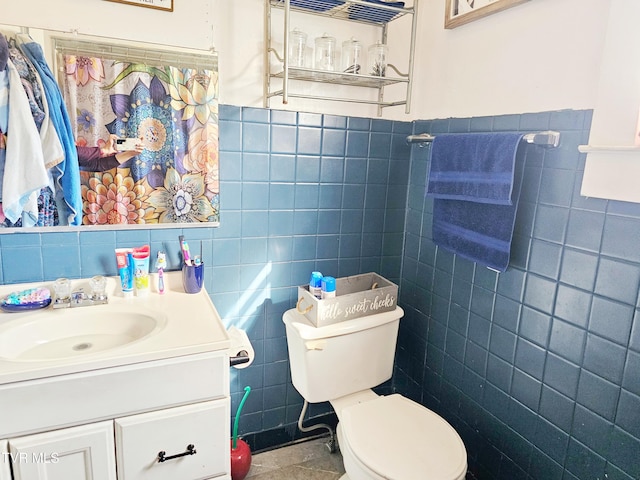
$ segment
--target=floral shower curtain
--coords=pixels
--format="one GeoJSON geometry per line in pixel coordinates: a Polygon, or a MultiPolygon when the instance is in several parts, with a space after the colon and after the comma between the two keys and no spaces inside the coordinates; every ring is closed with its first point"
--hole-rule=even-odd
{"type": "Polygon", "coordinates": [[[64,93],[71,120],[76,129],[76,144],[83,146],[103,146],[111,133],[123,138],[139,138],[144,146],[144,151],[116,168],[102,172],[81,171],[81,186],[83,206],[83,225],[133,224],[169,224],[219,221],[218,132],[218,81],[217,70],[156,66],[74,55],[65,55],[64,93]]]}

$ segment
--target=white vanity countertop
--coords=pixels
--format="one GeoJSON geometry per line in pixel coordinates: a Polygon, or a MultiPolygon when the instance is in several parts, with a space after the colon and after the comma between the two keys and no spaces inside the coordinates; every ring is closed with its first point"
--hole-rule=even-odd
{"type": "MultiPolygon", "coordinates": [[[[158,294],[153,287],[147,297],[123,298],[118,277],[107,277],[108,305],[101,305],[54,309],[50,306],[44,309],[15,313],[0,311],[0,384],[86,371],[206,352],[228,350],[230,346],[229,336],[214,305],[204,288],[197,294],[186,294],[182,287],[181,272],[165,272],[165,282],[167,289],[163,295],[158,294]],[[44,360],[11,360],[3,351],[2,334],[14,327],[47,316],[46,322],[54,322],[70,312],[89,316],[99,313],[109,315],[110,308],[115,316],[120,312],[140,312],[159,319],[158,324],[154,331],[139,339],[120,346],[91,353],[82,352],[61,358],[52,358],[44,360]]],[[[48,287],[53,293],[52,282],[0,285],[0,299],[4,299],[10,293],[36,287],[48,287]]],[[[73,291],[84,286],[85,293],[89,291],[88,279],[72,280],[73,291]]]]}

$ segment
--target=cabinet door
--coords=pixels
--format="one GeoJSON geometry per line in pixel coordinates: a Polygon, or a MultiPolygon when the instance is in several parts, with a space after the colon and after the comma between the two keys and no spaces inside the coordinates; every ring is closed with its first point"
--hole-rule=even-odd
{"type": "Polygon", "coordinates": [[[5,440],[0,440],[0,480],[11,480],[10,463],[10,457],[8,447],[8,442],[5,440]]]}
{"type": "Polygon", "coordinates": [[[115,420],[115,426],[118,480],[195,480],[215,478],[229,479],[230,469],[229,398],[220,400],[205,402],[130,416],[115,420]]]}
{"type": "Polygon", "coordinates": [[[13,466],[14,480],[116,480],[113,432],[113,423],[109,421],[97,423],[26,436],[8,440],[13,466]]]}

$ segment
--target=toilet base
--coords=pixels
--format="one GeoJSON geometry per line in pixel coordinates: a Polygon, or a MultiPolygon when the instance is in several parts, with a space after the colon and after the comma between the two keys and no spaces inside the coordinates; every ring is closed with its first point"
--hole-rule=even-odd
{"type": "Polygon", "coordinates": [[[383,480],[383,478],[375,474],[357,460],[344,439],[344,436],[341,424],[338,422],[337,431],[338,443],[340,447],[343,459],[343,463],[346,473],[339,480],[383,480]],[[348,476],[351,471],[351,477],[348,476]]]}

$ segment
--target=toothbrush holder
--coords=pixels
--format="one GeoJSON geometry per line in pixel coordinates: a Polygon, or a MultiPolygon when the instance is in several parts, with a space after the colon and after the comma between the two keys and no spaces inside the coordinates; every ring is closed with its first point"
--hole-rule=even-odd
{"type": "Polygon", "coordinates": [[[184,291],[189,294],[195,294],[200,292],[202,288],[204,279],[204,263],[200,263],[199,265],[190,265],[184,264],[182,268],[182,276],[184,291]]]}

